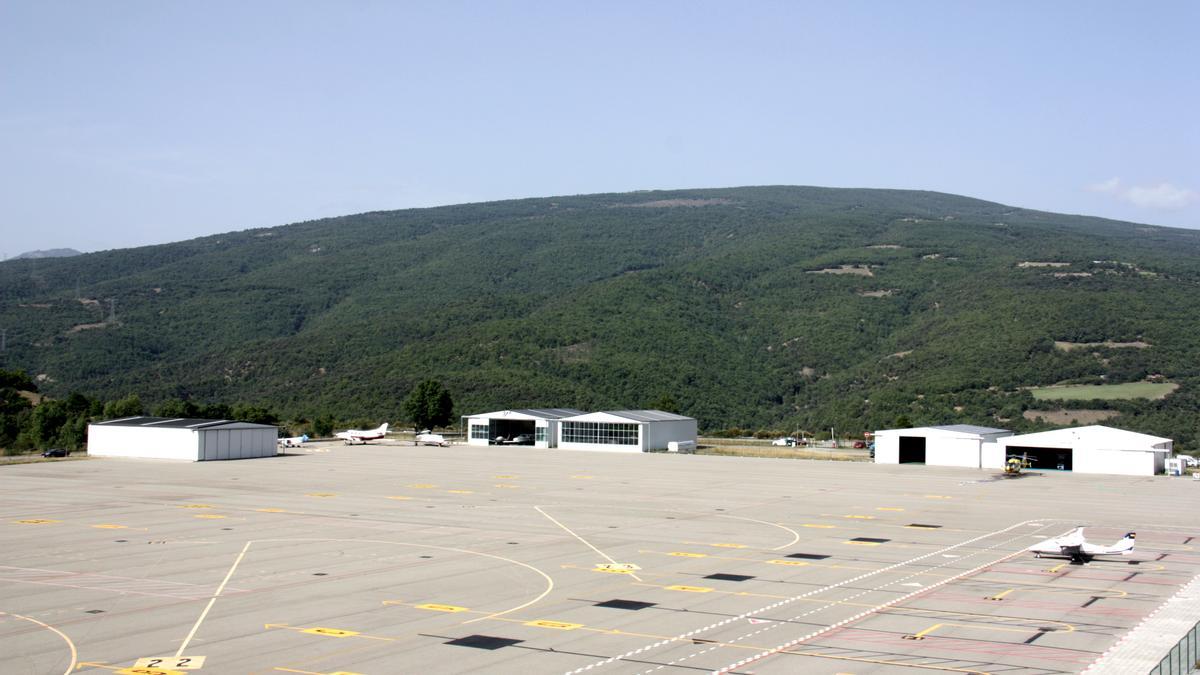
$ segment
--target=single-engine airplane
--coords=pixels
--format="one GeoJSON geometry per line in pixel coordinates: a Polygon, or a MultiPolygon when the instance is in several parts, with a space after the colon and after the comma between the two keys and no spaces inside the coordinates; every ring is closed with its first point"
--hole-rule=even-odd
{"type": "Polygon", "coordinates": [[[305,434],[297,437],[291,437],[279,438],[277,442],[280,445],[284,447],[298,447],[309,440],[308,436],[305,434]]]}
{"type": "Polygon", "coordinates": [[[383,423],[380,427],[370,430],[364,430],[352,429],[345,431],[336,433],[335,436],[344,440],[347,445],[352,445],[356,442],[363,444],[370,440],[376,440],[385,438],[388,426],[388,423],[383,423]]]}
{"type": "Polygon", "coordinates": [[[1089,543],[1085,539],[1083,532],[1084,527],[1078,527],[1066,535],[1045,540],[1030,547],[1026,550],[1034,552],[1036,557],[1058,557],[1069,558],[1073,564],[1083,564],[1089,562],[1096,556],[1117,555],[1130,555],[1134,551],[1135,539],[1135,532],[1127,532],[1122,539],[1110,546],[1105,546],[1089,543]]]}

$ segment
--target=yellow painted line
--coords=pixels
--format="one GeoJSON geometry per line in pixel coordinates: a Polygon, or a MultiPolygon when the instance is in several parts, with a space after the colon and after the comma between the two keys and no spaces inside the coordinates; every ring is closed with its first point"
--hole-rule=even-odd
{"type": "Polygon", "coordinates": [[[451,494],[473,494],[474,492],[470,490],[448,490],[447,492],[451,494]]]}
{"type": "Polygon", "coordinates": [[[494,475],[492,479],[503,480],[516,479],[520,477],[518,475],[504,474],[500,474],[498,475],[494,475]]]}
{"type": "Polygon", "coordinates": [[[98,524],[90,526],[99,529],[127,529],[127,526],[116,524],[98,524]]]}
{"type": "Polygon", "coordinates": [[[700,558],[707,557],[707,554],[702,553],[686,552],[670,552],[666,555],[677,557],[681,557],[700,558]]]}
{"type": "Polygon", "coordinates": [[[227,516],[218,514],[198,514],[194,516],[194,518],[205,519],[222,519],[227,518],[227,516]]]}
{"type": "Polygon", "coordinates": [[[873,519],[876,517],[869,515],[848,514],[843,516],[844,518],[853,519],[873,519]]]}
{"type": "Polygon", "coordinates": [[[341,638],[355,636],[360,634],[359,632],[323,627],[313,627],[315,628],[304,629],[299,632],[304,633],[322,635],[341,638]]]}
{"type": "Polygon", "coordinates": [[[415,484],[409,484],[407,487],[415,489],[432,489],[438,486],[434,484],[430,484],[419,483],[415,484]]]}
{"type": "Polygon", "coordinates": [[[917,638],[922,638],[926,635],[943,626],[945,624],[937,623],[930,627],[917,633],[912,637],[917,638]]]}
{"type": "Polygon", "coordinates": [[[132,668],[139,669],[180,670],[194,670],[203,668],[206,657],[202,656],[183,656],[179,657],[146,657],[138,660],[132,668]]]}
{"type": "Polygon", "coordinates": [[[318,497],[322,498],[329,497],[333,497],[337,496],[337,493],[325,492],[315,492],[313,493],[306,493],[306,496],[313,497],[318,497]]]}
{"type": "Polygon", "coordinates": [[[897,507],[876,507],[876,510],[883,511],[894,511],[898,512],[900,511],[904,511],[905,509],[897,507]]]}
{"type": "Polygon", "coordinates": [[[184,671],[169,670],[153,668],[135,667],[124,668],[120,670],[114,671],[115,675],[187,675],[184,671]]]}
{"type": "Polygon", "coordinates": [[[879,546],[881,542],[867,542],[847,540],[841,543],[851,545],[870,546],[879,546]]]}
{"type": "Polygon", "coordinates": [[[806,566],[810,564],[810,563],[803,561],[793,560],[776,559],[765,561],[769,564],[792,566],[806,566]]]}
{"type": "Polygon", "coordinates": [[[467,608],[463,607],[432,603],[415,605],[416,608],[434,611],[453,613],[470,611],[467,608]]]}
{"type": "Polygon", "coordinates": [[[194,509],[203,509],[216,508],[212,505],[206,504],[186,504],[178,506],[181,508],[194,509]]]}
{"type": "Polygon", "coordinates": [[[394,500],[411,500],[413,497],[397,495],[387,496],[386,498],[394,500]]]}
{"type": "Polygon", "coordinates": [[[1066,561],[1052,568],[1044,570],[1047,572],[1052,573],[1056,573],[1068,564],[1066,561]]]}
{"type": "Polygon", "coordinates": [[[597,572],[615,574],[625,574],[632,575],[633,571],[628,569],[618,568],[613,568],[597,566],[591,570],[597,572]]]}
{"type": "Polygon", "coordinates": [[[261,508],[255,510],[259,512],[274,513],[285,513],[286,510],[278,508],[261,508]]]}
{"type": "Polygon", "coordinates": [[[713,543],[709,546],[724,548],[731,548],[740,549],[747,548],[747,545],[734,543],[713,543]]]}
{"type": "Polygon", "coordinates": [[[25,519],[13,521],[14,523],[23,524],[39,525],[42,524],[52,524],[61,522],[63,521],[51,519],[25,519]]]}
{"type": "Polygon", "coordinates": [[[802,527],[810,528],[825,529],[834,529],[837,527],[833,525],[821,524],[803,524],[802,527]]]}
{"type": "Polygon", "coordinates": [[[573,479],[584,480],[589,480],[595,477],[591,475],[573,475],[569,477],[573,479]]]}
{"type": "Polygon", "coordinates": [[[707,593],[713,591],[713,588],[682,585],[665,586],[664,589],[683,592],[702,593],[707,593]]]}
{"type": "Polygon", "coordinates": [[[1015,590],[1015,588],[1010,588],[1002,592],[995,594],[991,596],[987,596],[986,599],[996,601],[1001,600],[1007,595],[1015,590]]]}
{"type": "Polygon", "coordinates": [[[495,484],[494,487],[499,488],[513,489],[520,488],[517,485],[500,483],[501,484],[495,484]]]}
{"type": "Polygon", "coordinates": [[[537,620],[533,621],[524,622],[524,625],[538,627],[555,629],[560,630],[574,630],[583,627],[583,624],[562,622],[547,620],[537,620]]]}
{"type": "Polygon", "coordinates": [[[940,495],[924,495],[925,498],[930,499],[941,499],[945,500],[952,499],[952,496],[940,495]]]}

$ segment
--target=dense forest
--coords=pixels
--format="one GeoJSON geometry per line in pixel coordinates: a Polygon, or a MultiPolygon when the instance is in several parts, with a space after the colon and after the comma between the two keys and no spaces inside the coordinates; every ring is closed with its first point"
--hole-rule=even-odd
{"type": "Polygon", "coordinates": [[[517,407],[641,408],[669,399],[709,432],[731,428],[850,433],[913,424],[971,423],[1023,431],[1047,427],[1036,411],[1062,408],[1119,413],[1103,423],[1173,438],[1181,450],[1194,450],[1200,440],[1200,232],[1033,211],[932,192],[798,187],[749,187],[531,199],[363,214],[219,235],[166,245],[0,263],[0,368],[29,373],[39,391],[52,399],[120,400],[134,393],[151,410],[173,400],[201,408],[219,401],[247,401],[289,420],[389,420],[417,383],[435,377],[454,393],[455,415],[517,407]],[[1028,388],[1076,383],[1128,383],[1148,380],[1177,384],[1174,392],[1159,400],[1035,401],[1028,388]]]}

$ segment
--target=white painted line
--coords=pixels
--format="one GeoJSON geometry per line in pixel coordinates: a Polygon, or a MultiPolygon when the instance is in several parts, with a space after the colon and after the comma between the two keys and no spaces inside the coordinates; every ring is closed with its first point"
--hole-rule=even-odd
{"type": "Polygon", "coordinates": [[[248,540],[216,590],[198,619],[187,636],[181,644],[175,656],[177,659],[181,656],[196,633],[201,624],[233,575],[236,569],[244,557],[253,542],[248,540]]]}
{"type": "Polygon", "coordinates": [[[793,535],[793,539],[789,542],[771,549],[772,550],[780,550],[793,545],[799,541],[800,537],[799,533],[792,529],[777,523],[759,520],[738,516],[723,514],[719,514],[720,517],[730,518],[748,521],[773,526],[785,530],[793,535]]]}
{"type": "Polygon", "coordinates": [[[5,615],[34,623],[55,633],[66,642],[69,648],[71,657],[70,663],[64,673],[64,675],[70,675],[75,669],[77,662],[77,651],[75,646],[68,636],[53,626],[32,618],[21,615],[0,611],[0,615],[5,615]]]}
{"type": "MultiPolygon", "coordinates": [[[[547,513],[539,506],[534,505],[534,509],[568,533],[606,559],[613,565],[619,566],[622,565],[602,551],[594,546],[556,519],[547,513]]],[[[630,571],[628,575],[639,582],[642,581],[634,572],[630,571]]]]}

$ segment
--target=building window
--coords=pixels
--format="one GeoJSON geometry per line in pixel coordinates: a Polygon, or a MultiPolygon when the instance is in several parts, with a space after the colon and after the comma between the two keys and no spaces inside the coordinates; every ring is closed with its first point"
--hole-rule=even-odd
{"type": "Polygon", "coordinates": [[[541,443],[546,442],[547,436],[547,427],[540,426],[535,428],[535,442],[541,443]]]}
{"type": "Polygon", "coordinates": [[[564,443],[578,443],[639,446],[638,424],[622,423],[562,422],[563,427],[562,438],[564,443]]]}
{"type": "Polygon", "coordinates": [[[480,425],[472,424],[470,427],[470,438],[472,439],[489,440],[489,425],[480,425]]]}

